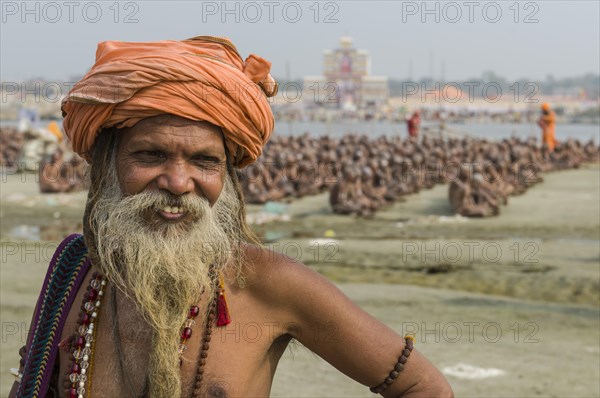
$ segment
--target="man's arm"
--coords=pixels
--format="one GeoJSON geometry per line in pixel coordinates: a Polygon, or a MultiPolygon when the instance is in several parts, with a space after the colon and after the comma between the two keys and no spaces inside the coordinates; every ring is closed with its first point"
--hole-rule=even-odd
{"type": "MultiPolygon", "coordinates": [[[[284,325],[298,325],[287,330],[290,335],[345,374],[362,384],[371,387],[381,384],[393,369],[397,362],[405,345],[404,339],[393,330],[361,309],[351,301],[334,285],[325,278],[304,265],[283,256],[271,253],[264,255],[275,260],[261,265],[256,288],[260,288],[264,292],[263,296],[274,308],[274,313],[284,325]]],[[[446,397],[453,396],[452,390],[445,378],[432,364],[415,349],[410,355],[404,369],[393,383],[381,394],[385,397],[446,397]]]]}

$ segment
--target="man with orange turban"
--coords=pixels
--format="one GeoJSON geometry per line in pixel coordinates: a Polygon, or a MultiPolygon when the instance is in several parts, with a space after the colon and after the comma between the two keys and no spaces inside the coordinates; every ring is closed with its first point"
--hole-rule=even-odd
{"type": "Polygon", "coordinates": [[[541,107],[542,114],[538,120],[538,124],[542,130],[542,140],[543,144],[547,147],[549,152],[553,152],[557,143],[555,138],[555,134],[556,116],[554,111],[550,107],[549,103],[543,103],[541,107]]]}
{"type": "Polygon", "coordinates": [[[64,128],[76,151],[91,163],[90,186],[83,222],[83,235],[70,235],[59,246],[51,262],[36,307],[27,342],[20,352],[22,359],[10,397],[64,396],[69,397],[133,397],[268,396],[278,362],[291,339],[296,339],[349,376],[385,396],[452,396],[447,380],[413,346],[412,336],[401,336],[357,307],[329,281],[300,263],[263,247],[246,223],[244,203],[236,170],[256,160],[273,130],[274,122],[268,99],[278,88],[270,73],[270,62],[251,54],[244,62],[229,39],[204,36],[185,40],[148,43],[103,42],[99,45],[94,66],[63,100],[64,128]],[[312,331],[324,331],[319,339],[312,331]],[[239,339],[239,331],[250,331],[239,339]]]}

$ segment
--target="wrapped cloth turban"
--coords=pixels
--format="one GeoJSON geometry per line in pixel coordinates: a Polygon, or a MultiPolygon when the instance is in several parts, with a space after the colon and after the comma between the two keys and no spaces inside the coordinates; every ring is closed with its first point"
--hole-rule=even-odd
{"type": "Polygon", "coordinates": [[[194,120],[207,121],[222,128],[227,148],[235,165],[240,168],[252,163],[259,157],[274,128],[274,120],[268,99],[277,93],[277,84],[270,74],[271,63],[253,54],[243,61],[235,47],[228,39],[208,36],[200,36],[181,41],[131,42],[108,41],[99,43],[95,63],[91,69],[73,88],[62,102],[63,125],[75,151],[90,161],[90,151],[99,132],[109,127],[124,128],[131,127],[144,118],[165,114],[171,114],[194,120]]]}

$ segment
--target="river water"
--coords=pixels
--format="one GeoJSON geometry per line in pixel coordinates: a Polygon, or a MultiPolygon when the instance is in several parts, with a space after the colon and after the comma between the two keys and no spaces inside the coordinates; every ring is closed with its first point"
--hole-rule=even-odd
{"type": "MultiPolygon", "coordinates": [[[[329,134],[333,137],[339,137],[347,133],[364,134],[374,137],[385,135],[407,137],[406,123],[396,123],[388,121],[338,121],[329,123],[319,122],[276,122],[275,135],[300,135],[307,132],[314,136],[329,134]]],[[[454,124],[450,123],[446,125],[448,131],[455,134],[466,135],[493,140],[500,140],[514,135],[521,138],[527,138],[531,136],[541,137],[541,130],[536,124],[516,123],[454,124]]],[[[593,138],[596,143],[600,143],[600,124],[558,124],[556,128],[556,137],[559,141],[571,138],[586,142],[593,138]]],[[[422,128],[431,127],[435,129],[436,124],[423,122],[422,128]]]]}
{"type": "MultiPolygon", "coordinates": [[[[347,121],[323,122],[288,122],[276,121],[274,135],[300,135],[307,132],[314,136],[329,134],[333,137],[340,137],[348,133],[365,134],[375,138],[384,135],[407,137],[406,124],[389,121],[367,121],[349,120],[347,121]]],[[[466,135],[493,140],[500,140],[514,135],[521,138],[527,138],[531,136],[541,137],[540,127],[532,123],[485,123],[457,124],[449,123],[445,126],[449,132],[460,135],[466,135]]],[[[560,141],[571,138],[586,142],[593,138],[597,145],[600,141],[600,124],[558,124],[556,128],[556,139],[560,141]]],[[[0,120],[0,127],[16,127],[19,122],[10,120],[0,120]]],[[[435,131],[437,125],[433,123],[423,122],[422,128],[432,127],[435,131]]],[[[46,126],[46,122],[42,121],[39,125],[46,126]]]]}

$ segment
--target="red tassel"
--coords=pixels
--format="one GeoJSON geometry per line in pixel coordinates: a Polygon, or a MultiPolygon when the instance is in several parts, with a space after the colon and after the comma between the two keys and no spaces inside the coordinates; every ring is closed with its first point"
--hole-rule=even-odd
{"type": "Polygon", "coordinates": [[[225,296],[224,281],[221,275],[219,289],[217,300],[217,326],[225,326],[231,323],[231,320],[226,300],[225,296]]]}

